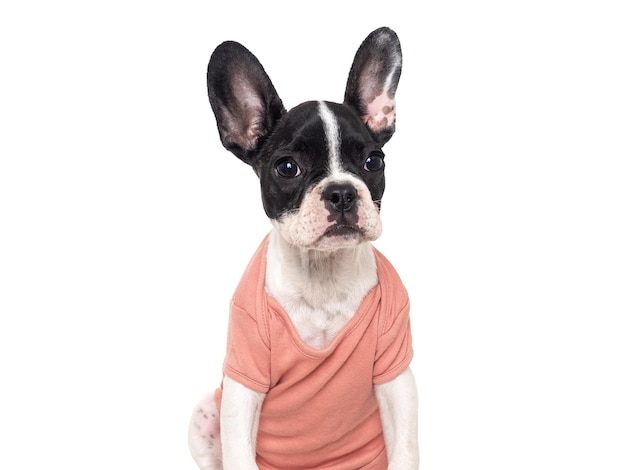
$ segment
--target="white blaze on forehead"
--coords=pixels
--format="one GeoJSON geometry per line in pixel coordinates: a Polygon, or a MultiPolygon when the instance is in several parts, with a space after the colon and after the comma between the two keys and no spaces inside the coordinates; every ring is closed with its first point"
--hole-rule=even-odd
{"type": "Polygon", "coordinates": [[[341,171],[340,156],[340,145],[339,126],[336,117],[328,107],[325,102],[319,100],[319,114],[322,121],[324,130],[329,151],[329,174],[336,174],[341,171]]]}

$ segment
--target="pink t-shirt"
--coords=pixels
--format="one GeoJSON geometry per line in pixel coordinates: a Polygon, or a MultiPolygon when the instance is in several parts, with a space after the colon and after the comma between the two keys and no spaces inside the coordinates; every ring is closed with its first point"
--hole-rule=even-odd
{"type": "MultiPolygon", "coordinates": [[[[407,293],[396,271],[385,257],[375,250],[379,284],[369,292],[356,313],[326,348],[321,350],[310,348],[300,339],[286,312],[265,290],[265,272],[268,238],[266,237],[251,260],[232,298],[226,356],[223,369],[225,375],[253,390],[266,394],[262,408],[257,439],[257,464],[261,470],[290,469],[314,469],[353,470],[357,469],[386,470],[387,462],[381,423],[373,386],[394,379],[408,367],[413,355],[409,317],[409,301],[407,293]]],[[[217,389],[216,400],[221,404],[221,390],[217,389]]]]}

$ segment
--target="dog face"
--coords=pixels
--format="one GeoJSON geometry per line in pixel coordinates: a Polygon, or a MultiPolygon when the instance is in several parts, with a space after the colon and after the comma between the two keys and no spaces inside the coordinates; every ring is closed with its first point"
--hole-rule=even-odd
{"type": "Polygon", "coordinates": [[[395,94],[401,70],[401,52],[397,36],[389,28],[380,28],[369,35],[358,50],[350,71],[343,104],[321,101],[303,103],[287,112],[267,75],[254,55],[238,43],[226,42],[219,46],[212,55],[207,75],[209,95],[223,145],[240,159],[252,166],[260,180],[263,205],[266,213],[285,240],[298,247],[322,250],[334,250],[379,238],[382,228],[379,213],[385,185],[383,146],[395,131],[395,94]]]}

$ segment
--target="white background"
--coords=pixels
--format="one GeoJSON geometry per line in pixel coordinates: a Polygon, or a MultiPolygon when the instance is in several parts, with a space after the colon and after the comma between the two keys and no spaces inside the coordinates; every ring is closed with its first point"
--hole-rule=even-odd
{"type": "Polygon", "coordinates": [[[262,212],[256,176],[221,146],[206,95],[205,68],[213,48],[226,38],[240,41],[258,55],[288,108],[308,98],[340,101],[353,54],[368,32],[384,24],[396,29],[402,42],[405,63],[399,88],[397,133],[387,146],[387,191],[381,208],[386,232],[376,244],[397,267],[410,293],[416,356],[412,364],[420,391],[420,439],[423,469],[626,469],[626,246],[626,17],[618,1],[581,1],[263,2],[125,1],[4,2],[0,8],[0,469],[194,469],[186,444],[187,422],[196,400],[219,384],[229,298],[251,254],[270,227],[262,212]]]}

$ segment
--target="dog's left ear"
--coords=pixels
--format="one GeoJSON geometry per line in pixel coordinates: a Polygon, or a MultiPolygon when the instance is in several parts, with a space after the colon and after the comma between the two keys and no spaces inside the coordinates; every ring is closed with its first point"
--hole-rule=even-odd
{"type": "Polygon", "coordinates": [[[399,40],[395,32],[389,28],[383,27],[372,32],[363,42],[357,52],[349,74],[344,99],[344,103],[355,109],[376,141],[383,144],[389,140],[395,131],[396,106],[395,95],[401,73],[402,61],[402,54],[399,40]]]}
{"type": "Polygon", "coordinates": [[[235,41],[226,41],[218,46],[212,54],[207,71],[207,84],[210,103],[215,115],[221,140],[224,146],[244,162],[253,165],[262,143],[286,111],[270,79],[259,61],[248,49],[235,41]]]}

